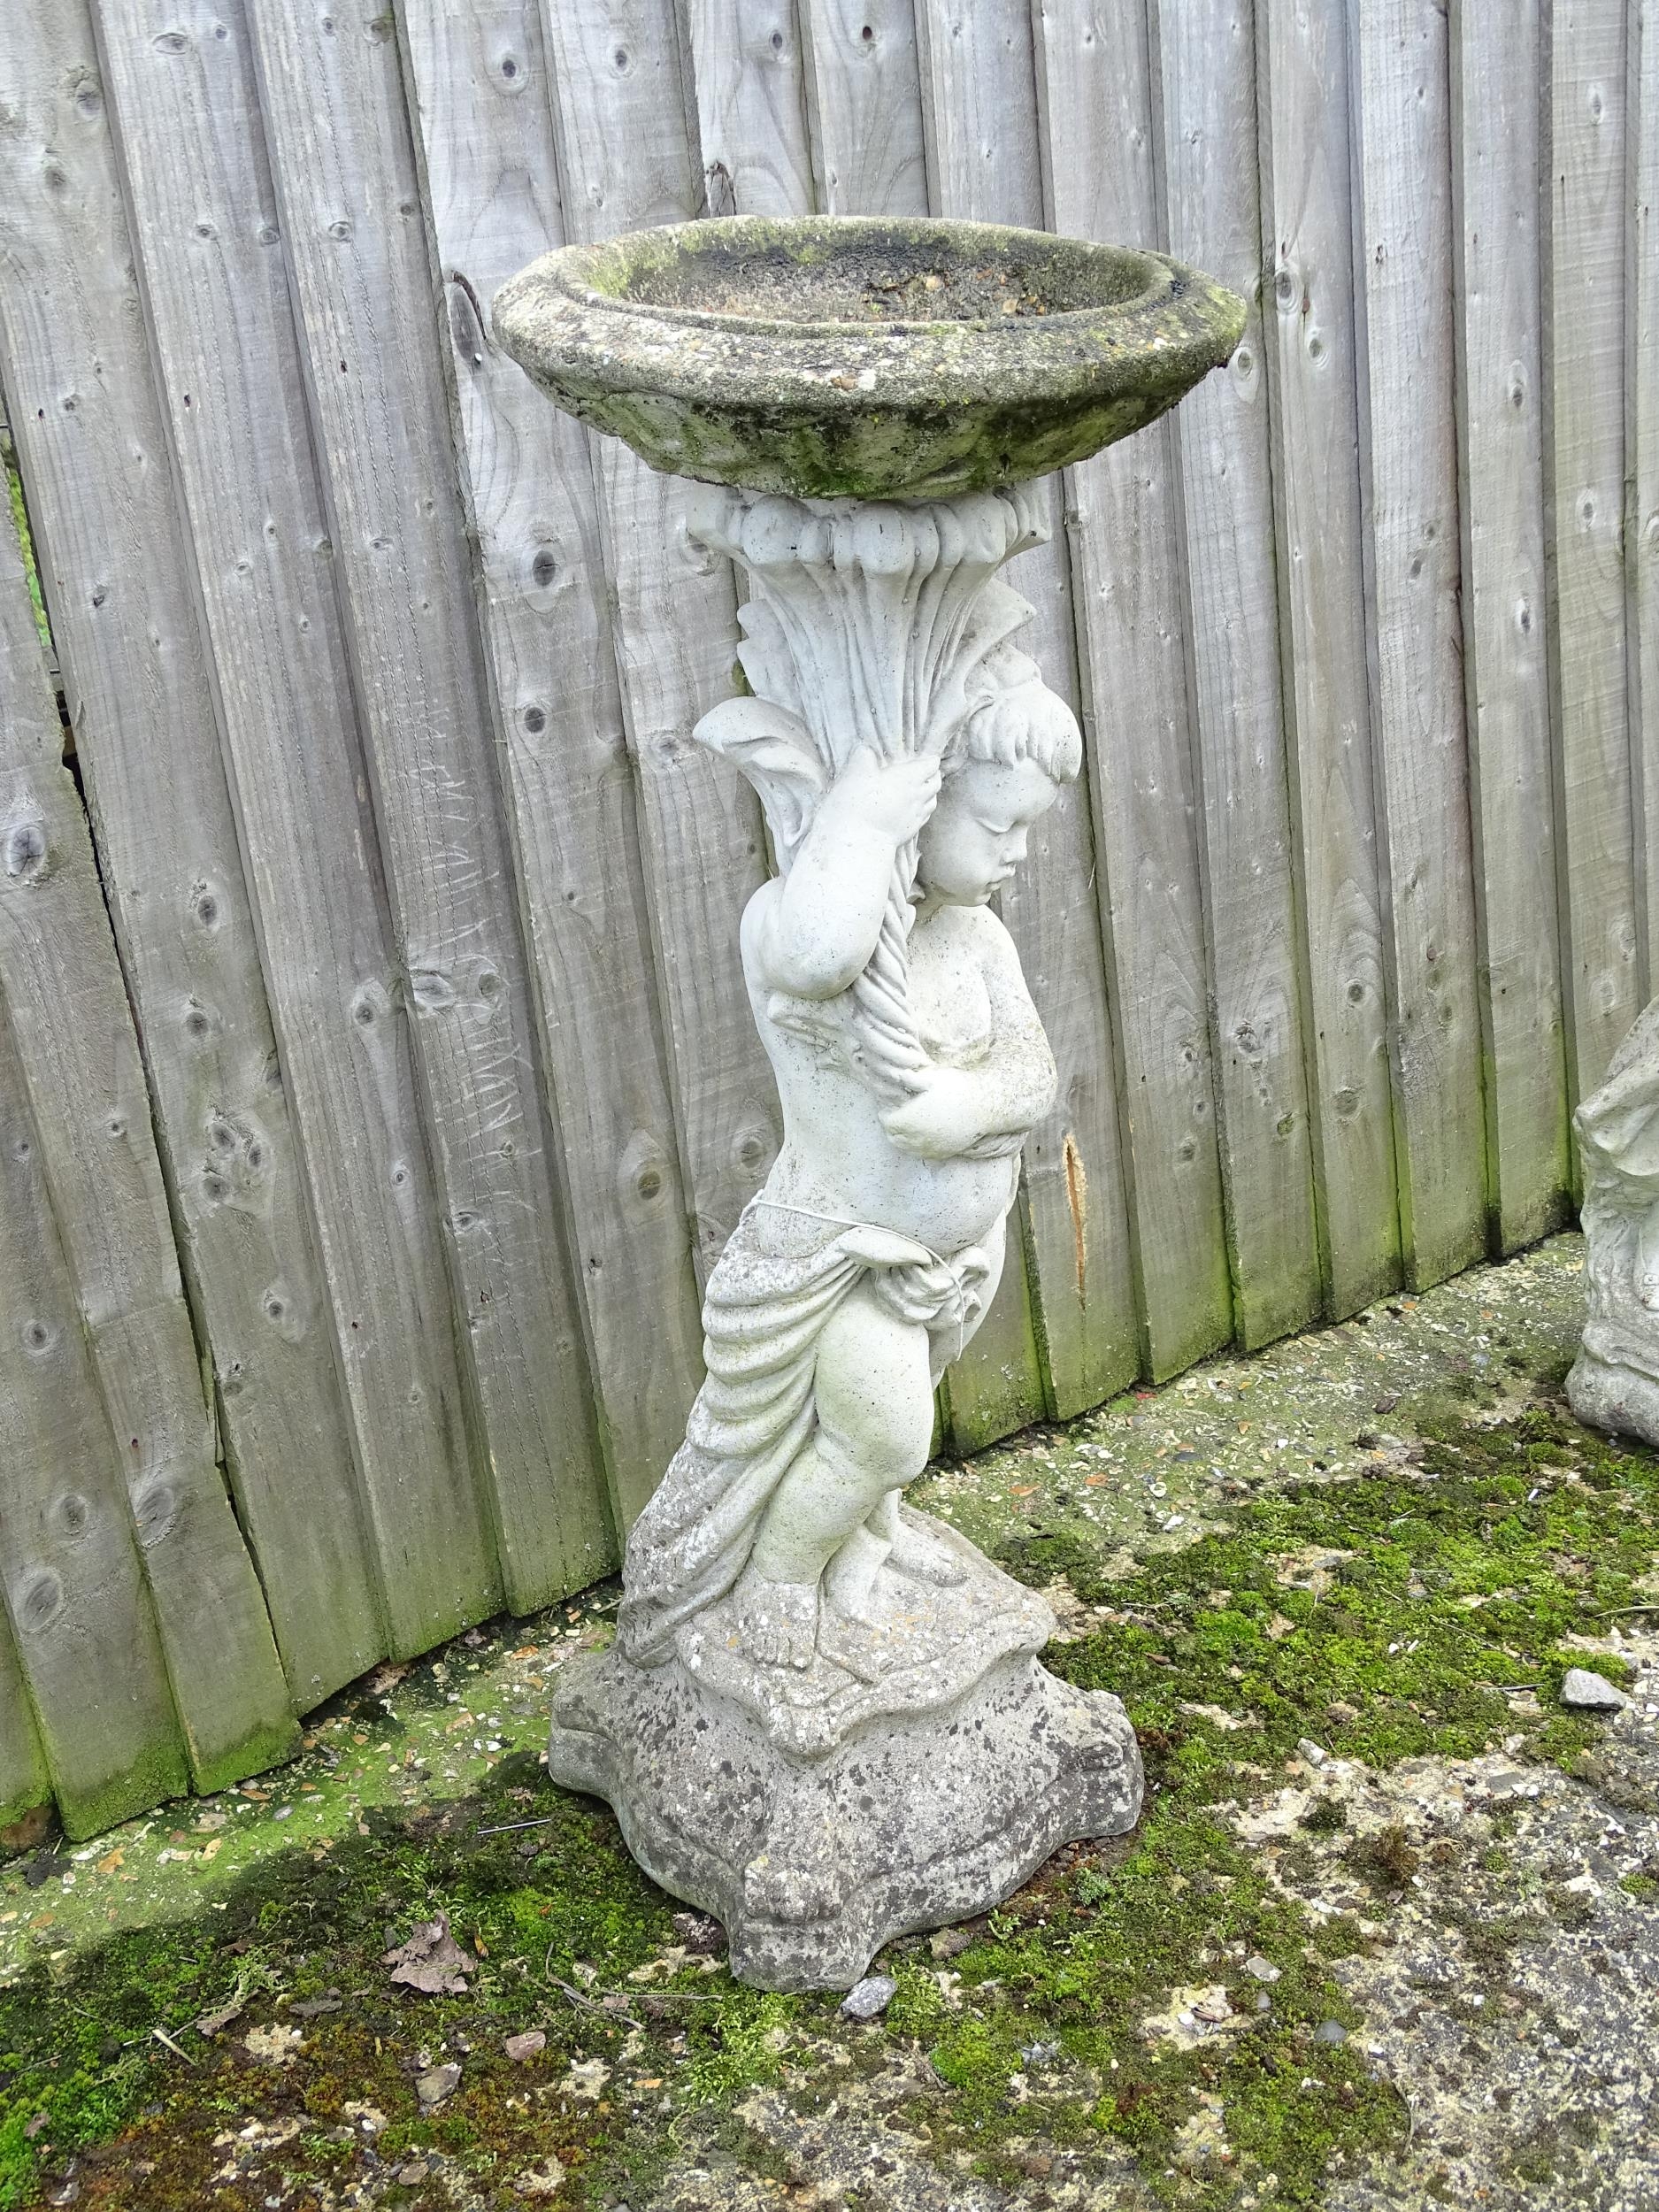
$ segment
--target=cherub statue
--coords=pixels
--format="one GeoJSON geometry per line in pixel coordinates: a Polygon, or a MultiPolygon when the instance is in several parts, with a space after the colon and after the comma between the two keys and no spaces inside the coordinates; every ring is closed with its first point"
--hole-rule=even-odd
{"type": "Polygon", "coordinates": [[[698,735],[737,761],[762,792],[780,870],[749,902],[741,942],[751,1004],[781,1093],[785,1141],[764,1187],[744,1213],[710,1279],[704,1310],[708,1373],[680,1450],[629,1540],[620,1648],[639,1664],[666,1657],[680,1626],[726,1596],[745,1653],[759,1667],[804,1671],[821,1657],[870,1679],[883,1598],[963,1578],[957,1553],[900,1502],[930,1453],[934,1385],[972,1335],[998,1283],[1022,1141],[1055,1098],[1056,1069],[1012,942],[991,903],[1025,856],[1031,829],[1081,766],[1076,719],[1007,635],[1030,611],[991,572],[1023,539],[1016,502],[987,497],[978,559],[954,546],[884,572],[891,544],[869,545],[872,514],[914,551],[915,511],[860,510],[861,540],[837,541],[832,517],[817,570],[802,564],[798,537],[769,574],[763,535],[786,507],[813,526],[824,519],[800,502],[741,503],[728,536],[761,591],[745,614],[752,696],[715,710],[698,735]],[[803,576],[816,575],[813,636],[841,636],[848,657],[813,702],[800,696],[801,638],[782,639],[803,576]],[[841,592],[840,625],[825,621],[824,598],[841,592]],[[852,709],[853,730],[828,726],[833,708],[852,709]]]}

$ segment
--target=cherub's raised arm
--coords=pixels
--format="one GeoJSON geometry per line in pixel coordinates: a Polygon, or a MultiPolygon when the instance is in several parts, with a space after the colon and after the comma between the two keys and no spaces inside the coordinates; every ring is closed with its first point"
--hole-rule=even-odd
{"type": "Polygon", "coordinates": [[[753,904],[747,932],[768,986],[805,999],[826,1000],[847,989],[866,965],[878,942],[897,848],[918,833],[936,803],[940,780],[938,760],[910,758],[882,764],[869,749],[859,749],[824,796],[786,878],[766,888],[753,904]]]}

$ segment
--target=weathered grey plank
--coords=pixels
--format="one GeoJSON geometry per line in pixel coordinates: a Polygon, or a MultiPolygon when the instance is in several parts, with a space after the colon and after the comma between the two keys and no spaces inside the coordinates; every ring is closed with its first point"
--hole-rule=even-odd
{"type": "MultiPolygon", "coordinates": [[[[1168,424],[1161,424],[1068,472],[1079,644],[1094,726],[1095,833],[1106,896],[1107,941],[1122,1060],[1132,1233],[1150,1367],[1156,1378],[1177,1371],[1230,1337],[1233,1325],[1220,1164],[1195,817],[1195,784],[1176,513],[1180,501],[1168,424]]],[[[1154,175],[1151,85],[1144,0],[1044,0],[1035,9],[1048,209],[1058,232],[1156,246],[1164,232],[1154,175]]]]}
{"type": "Polygon", "coordinates": [[[35,1150],[114,1445],[194,1780],[212,1790],[288,1753],[298,1736],[262,1594],[223,1484],[177,1262],[137,1043],[100,889],[86,818],[62,757],[62,729],[29,599],[19,546],[8,515],[0,525],[0,988],[35,1130],[35,1150]]]}
{"type": "Polygon", "coordinates": [[[702,167],[710,213],[804,213],[814,210],[814,188],[806,131],[802,44],[794,0],[684,0],[702,167]]]}
{"type": "Polygon", "coordinates": [[[0,98],[10,121],[0,135],[0,373],[17,399],[17,437],[75,733],[77,757],[102,851],[103,884],[142,1032],[186,1274],[218,1390],[222,1445],[240,1512],[259,1568],[295,1707],[305,1710],[371,1664],[385,1647],[353,1486],[352,1452],[296,1136],[281,1081],[177,516],[88,19],[74,0],[28,0],[12,12],[0,60],[0,98]]]}
{"type": "Polygon", "coordinates": [[[522,1615],[599,1578],[616,1560],[539,1075],[528,979],[499,787],[493,712],[483,671],[433,303],[432,274],[396,42],[384,16],[363,36],[341,37],[332,18],[256,8],[251,26],[335,559],[401,965],[406,977],[437,1189],[480,1425],[480,1455],[507,1605],[522,1615]]]}
{"type": "MultiPolygon", "coordinates": [[[[1104,1400],[1133,1377],[1141,1356],[1130,1270],[1114,1043],[1107,1011],[1106,963],[1091,910],[1099,893],[1090,793],[1097,757],[1033,832],[1030,860],[1004,895],[1003,907],[1061,1069],[1056,1109],[1033,1133],[1025,1148],[1020,1206],[1044,1383],[1053,1411],[1064,1415],[1104,1400]]],[[[936,213],[1041,226],[1044,220],[1034,65],[1025,8],[1007,0],[972,9],[925,0],[917,16],[931,206],[936,213]]],[[[1088,727],[1087,702],[1079,688],[1075,617],[1061,499],[1052,485],[1048,493],[1054,540],[1010,564],[1009,580],[1032,600],[1036,613],[1020,641],[1088,727]]],[[[1006,1269],[1003,1293],[972,1349],[980,1356],[953,1389],[953,1420],[963,1425],[957,1401],[971,1385],[987,1409],[960,1439],[966,1444],[1035,1410],[1034,1380],[1022,1357],[1025,1340],[1019,1270],[1006,1269]],[[1002,1319],[1002,1340],[987,1333],[1002,1319]]]]}
{"type": "Polygon", "coordinates": [[[1486,1185],[1472,864],[1463,712],[1452,314],[1450,96],[1446,5],[1434,0],[1382,0],[1351,17],[1354,253],[1365,600],[1385,968],[1390,1007],[1400,1229],[1408,1279],[1425,1286],[1473,1262],[1484,1251],[1486,1185]]]}
{"type": "Polygon", "coordinates": [[[1625,549],[1627,598],[1629,707],[1632,772],[1640,974],[1638,999],[1645,1003],[1659,988],[1659,9],[1653,0],[1631,0],[1627,79],[1629,178],[1626,213],[1626,477],[1631,500],[1625,549]]]}
{"type": "MultiPolygon", "coordinates": [[[[630,756],[639,783],[646,894],[660,978],[684,1180],[692,1210],[696,1261],[704,1273],[770,1164],[780,1139],[775,1087],[749,1015],[737,947],[741,909],[766,871],[759,809],[746,784],[711,761],[689,734],[697,717],[732,689],[737,634],[730,565],[691,541],[685,528],[687,487],[648,469],[614,439],[595,444],[601,541],[612,591],[612,630],[630,756]]],[[[703,200],[695,146],[676,127],[687,108],[678,23],[669,0],[634,0],[603,7],[595,0],[562,0],[541,10],[553,81],[565,221],[573,242],[697,214],[703,200]]]]}
{"type": "Polygon", "coordinates": [[[1171,419],[1179,494],[1176,518],[1187,595],[1177,613],[1187,649],[1195,752],[1201,898],[1214,1010],[1217,1124],[1238,1338],[1254,1347],[1306,1323],[1323,1299],[1313,1188],[1283,711],[1279,680],[1261,300],[1262,265],[1253,40],[1248,14],[1229,0],[1153,0],[1149,20],[1155,147],[1170,251],[1229,282],[1249,304],[1245,334],[1226,372],[1205,379],[1171,419]]]}
{"type": "Polygon", "coordinates": [[[1370,743],[1360,534],[1345,12],[1340,0],[1260,0],[1256,13],[1263,233],[1274,304],[1266,334],[1283,687],[1291,752],[1293,820],[1298,851],[1316,1186],[1330,1310],[1340,1316],[1400,1281],[1400,1252],[1370,743]]]}
{"type": "MultiPolygon", "coordinates": [[[[4,995],[0,993],[0,1333],[6,1346],[5,1388],[0,1390],[0,1521],[5,1538],[0,1583],[15,1649],[38,1722],[39,1742],[65,1830],[79,1838],[188,1790],[192,1778],[123,1488],[119,1454],[98,1391],[73,1282],[58,1240],[38,1135],[4,995]]],[[[28,1742],[7,1740],[5,1763],[30,1763],[28,1742]]]]}
{"type": "Polygon", "coordinates": [[[1450,13],[1455,281],[1464,687],[1469,741],[1489,1204],[1499,1248],[1512,1251],[1561,1224],[1571,1183],[1555,866],[1544,571],[1538,228],[1540,220],[1539,7],[1531,0],[1500,14],[1473,0],[1454,0],[1450,13]]]}
{"type": "Polygon", "coordinates": [[[926,214],[927,190],[913,0],[797,0],[804,66],[804,88],[818,204],[826,213],[926,214]]]}
{"type": "Polygon", "coordinates": [[[96,15],[104,79],[221,719],[230,779],[286,1083],[302,1140],[364,1478],[364,1491],[392,1648],[419,1652],[499,1604],[499,1585],[471,1462],[454,1315],[412,1079],[403,986],[389,946],[379,852],[340,632],[333,557],[314,472],[304,395],[242,8],[111,0],[96,15]]]}
{"type": "Polygon", "coordinates": [[[425,157],[425,200],[440,261],[456,390],[463,485],[478,548],[482,619],[510,779],[518,887],[537,976],[546,1064],[556,1103],[602,1438],[618,1518],[631,1524],[678,1444],[702,1371],[701,1333],[672,1111],[656,1010],[656,981],[586,433],[548,403],[488,336],[495,289],[537,254],[564,242],[543,45],[533,0],[505,0],[458,15],[437,0],[406,0],[403,13],[412,103],[425,157]],[[651,1356],[641,1357],[641,1315],[651,1316],[651,1356]]]}
{"type": "Polygon", "coordinates": [[[1640,1005],[1625,633],[1624,545],[1624,401],[1625,0],[1547,0],[1543,10],[1541,211],[1545,543],[1551,626],[1550,661],[1569,1091],[1573,1103],[1594,1090],[1640,1005]]]}

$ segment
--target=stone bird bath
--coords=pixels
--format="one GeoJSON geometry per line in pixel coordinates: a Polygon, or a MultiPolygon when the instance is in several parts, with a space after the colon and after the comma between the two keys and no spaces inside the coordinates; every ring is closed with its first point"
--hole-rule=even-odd
{"type": "Polygon", "coordinates": [[[1038,1663],[1054,1616],[954,1532],[902,1502],[929,1454],[933,1388],[995,1293],[1025,1134],[1053,1103],[1056,1066],[994,897],[1025,854],[1029,829],[1082,762],[1077,723],[1014,640],[1031,611],[997,572],[1045,534],[1030,482],[1152,422],[1234,348],[1246,310],[1231,292],[1160,255],[991,227],[927,220],[703,221],[546,255],[502,288],[492,318],[498,340],[558,405],[631,445],[651,466],[701,482],[690,527],[741,565],[752,595],[741,613],[748,695],[712,705],[695,733],[757,787],[780,871],[746,910],[741,951],[752,1010],[780,1084],[785,1143],[710,1277],[704,1310],[708,1373],[675,1459],[629,1537],[616,1646],[565,1669],[552,1714],[552,1778],[611,1801],[635,1856],[660,1884],[723,1921],[739,1978],[777,1989],[850,1986],[885,1939],[987,1909],[1064,1842],[1132,1827],[1142,1800],[1139,1752],[1118,1700],[1064,1685],[1038,1663]]]}

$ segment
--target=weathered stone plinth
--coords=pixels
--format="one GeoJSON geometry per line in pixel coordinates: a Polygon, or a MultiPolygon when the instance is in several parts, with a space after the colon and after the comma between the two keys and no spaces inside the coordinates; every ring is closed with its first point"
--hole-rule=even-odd
{"type": "Polygon", "coordinates": [[[638,1668],[614,1651],[568,1663],[555,1704],[549,1747],[551,1778],[611,1802],[633,1855],[664,1889],[719,1918],[728,1932],[733,1973],[752,1985],[782,1990],[850,1987],[889,1938],[980,1913],[1010,1895],[1064,1842],[1127,1831],[1139,1815],[1143,1776],[1134,1735],[1115,1695],[1079,1691],[1048,1673],[1033,1655],[1054,1626],[1049,1609],[953,1535],[951,1548],[972,1567],[965,1583],[941,1591],[884,1576],[873,1626],[849,1653],[860,1673],[820,1655],[808,1671],[752,1667],[723,1635],[719,1607],[681,1632],[673,1657],[657,1667],[638,1668]],[[881,1664],[884,1612],[894,1657],[881,1664]]]}
{"type": "Polygon", "coordinates": [[[1578,1420],[1609,1432],[1659,1441],[1659,1347],[1617,1329],[1593,1325],[1586,1328],[1581,1348],[1568,1378],[1567,1394],[1573,1410],[1578,1420]]]}

